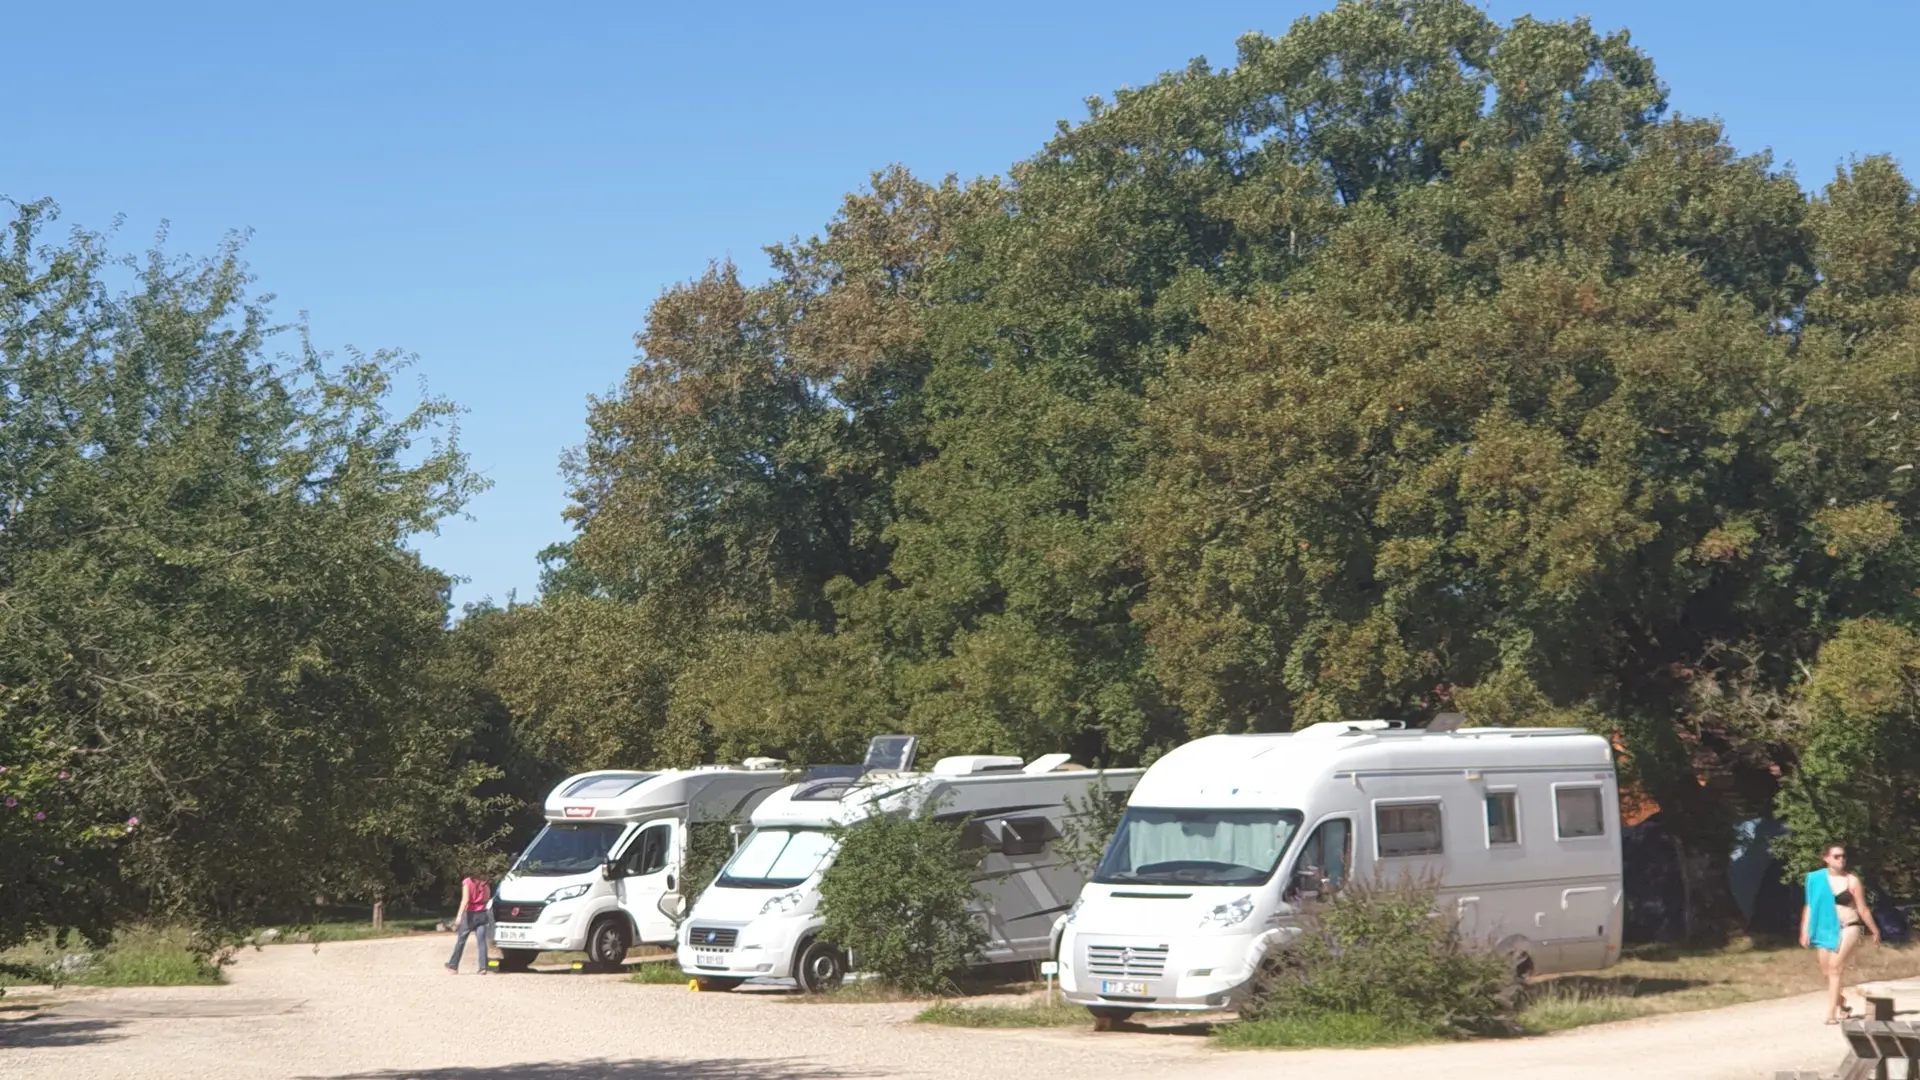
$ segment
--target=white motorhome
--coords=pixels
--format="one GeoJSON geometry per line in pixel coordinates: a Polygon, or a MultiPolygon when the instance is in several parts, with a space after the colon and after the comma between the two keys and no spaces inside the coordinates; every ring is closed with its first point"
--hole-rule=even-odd
{"type": "Polygon", "coordinates": [[[681,870],[690,822],[743,822],[757,803],[791,779],[770,761],[758,760],[743,766],[716,766],[651,772],[606,770],[573,775],[555,787],[544,803],[546,825],[501,881],[493,904],[495,944],[501,949],[500,971],[524,971],[539,951],[585,951],[591,963],[602,966],[618,964],[636,943],[670,945],[676,937],[681,870]]]}
{"type": "Polygon", "coordinates": [[[1211,736],[1183,745],[1156,761],[1133,790],[1125,816],[1081,898],[1056,926],[1063,993],[1108,1024],[1139,1010],[1199,1010],[1238,1007],[1269,949],[1282,947],[1300,932],[1299,920],[1349,879],[1438,881],[1441,910],[1458,917],[1464,933],[1510,951],[1522,969],[1540,973],[1603,968],[1618,959],[1622,924],[1620,830],[1614,761],[1606,739],[1575,729],[1408,730],[1383,721],[1317,724],[1291,734],[1211,736]]]}
{"type": "Polygon", "coordinates": [[[1084,885],[1085,872],[1060,859],[1054,847],[1073,812],[1067,802],[1094,796],[1120,800],[1140,777],[1141,769],[1093,771],[1069,765],[1069,754],[1047,755],[1025,764],[1019,757],[979,755],[942,758],[928,772],[911,772],[912,736],[882,737],[876,739],[864,772],[804,780],[769,796],[752,814],[753,829],[695,904],[678,941],[678,961],[700,989],[724,991],[750,979],[792,979],[809,992],[830,988],[844,978],[849,958],[816,936],[823,920],[817,915],[820,881],[837,848],[831,829],[882,813],[933,813],[944,819],[963,821],[967,846],[982,853],[974,877],[986,899],[981,913],[992,938],[980,963],[1046,959],[1053,925],[1084,885]]]}

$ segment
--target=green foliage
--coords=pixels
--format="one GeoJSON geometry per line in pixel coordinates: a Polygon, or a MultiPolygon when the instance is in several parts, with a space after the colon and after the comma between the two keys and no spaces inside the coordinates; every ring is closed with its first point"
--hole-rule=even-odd
{"type": "Polygon", "coordinates": [[[1741,155],[1712,121],[1667,115],[1666,89],[1625,32],[1523,17],[1502,25],[1463,0],[1346,0],[1277,36],[1246,35],[1230,68],[1198,62],[1102,100],[1000,180],[929,185],[894,169],[848,200],[821,238],[774,250],[774,280],[750,287],[724,266],[668,294],[652,309],[628,383],[590,410],[589,438],[572,463],[578,536],[557,555],[542,615],[560,593],[663,604],[680,622],[627,635],[648,691],[630,696],[633,731],[683,747],[828,760],[888,727],[919,732],[929,753],[1075,751],[1083,760],[1138,761],[1190,736],[1368,715],[1418,720],[1452,706],[1497,723],[1568,722],[1616,735],[1635,778],[1708,850],[1722,850],[1726,823],[1767,809],[1796,756],[1795,679],[1849,619],[1920,625],[1920,549],[1905,535],[1920,500],[1909,452],[1920,438],[1920,216],[1911,186],[1889,159],[1864,158],[1810,191],[1763,155],[1741,155]]]}
{"type": "Polygon", "coordinates": [[[92,948],[78,934],[52,931],[0,954],[0,966],[14,970],[0,972],[0,982],[35,982],[90,986],[163,986],[210,985],[222,982],[223,956],[208,950],[206,943],[184,927],[134,924],[116,929],[103,947],[92,948]],[[79,966],[67,968],[61,963],[71,957],[81,961],[79,966]]]}
{"type": "Polygon", "coordinates": [[[689,978],[676,963],[668,961],[660,962],[642,962],[634,965],[628,977],[628,981],[646,985],[685,985],[689,978]]]}
{"type": "Polygon", "coordinates": [[[1520,982],[1509,956],[1463,937],[1454,919],[1434,916],[1437,889],[1432,884],[1354,882],[1308,918],[1299,936],[1289,945],[1270,953],[1242,1015],[1253,1021],[1280,1020],[1276,1032],[1296,1023],[1316,1029],[1332,1016],[1366,1017],[1384,1033],[1416,1031],[1427,1036],[1486,1031],[1512,1015],[1520,982]]]}
{"type": "Polygon", "coordinates": [[[1118,828],[1125,811],[1125,794],[1110,792],[1103,781],[1097,777],[1088,782],[1085,792],[1080,796],[1068,795],[1065,800],[1069,814],[1063,820],[1062,837],[1054,843],[1054,852],[1061,863],[1071,866],[1083,877],[1090,877],[1118,828]]]}
{"type": "Polygon", "coordinates": [[[734,840],[729,821],[701,821],[690,824],[682,857],[679,889],[685,900],[684,912],[690,913],[701,895],[711,884],[734,851],[734,840]]]}
{"type": "Polygon", "coordinates": [[[0,751],[26,805],[49,816],[0,840],[12,872],[0,893],[0,937],[148,912],[235,934],[262,908],[299,909],[317,893],[401,895],[435,875],[449,829],[484,838],[488,808],[469,794],[491,771],[461,752],[465,729],[439,676],[448,583],[403,544],[457,508],[479,484],[448,437],[453,407],[432,397],[398,417],[385,411],[402,356],[354,354],[336,366],[295,333],[295,355],[272,364],[264,353],[278,332],[263,306],[244,297],[248,279],[232,244],[213,260],[119,259],[90,233],[50,246],[38,239],[53,210],[45,203],[15,207],[10,246],[0,256],[0,751]],[[132,291],[114,294],[106,279],[124,271],[132,291]]]}
{"type": "Polygon", "coordinates": [[[1790,832],[1773,840],[1774,852],[1796,873],[1820,866],[1821,847],[1832,840],[1847,844],[1852,863],[1871,867],[1874,888],[1896,895],[1909,895],[1920,882],[1920,856],[1913,844],[1920,831],[1920,812],[1909,795],[1911,779],[1920,768],[1920,633],[1881,619],[1845,622],[1820,651],[1803,694],[1804,729],[1799,733],[1799,770],[1781,790],[1778,809],[1790,832]]]}
{"type": "Polygon", "coordinates": [[[821,938],[850,953],[856,966],[902,990],[915,993],[948,993],[956,976],[987,944],[988,934],[977,912],[982,897],[973,884],[969,860],[960,845],[960,826],[925,815],[876,814],[838,832],[838,849],[820,884],[821,938]]]}

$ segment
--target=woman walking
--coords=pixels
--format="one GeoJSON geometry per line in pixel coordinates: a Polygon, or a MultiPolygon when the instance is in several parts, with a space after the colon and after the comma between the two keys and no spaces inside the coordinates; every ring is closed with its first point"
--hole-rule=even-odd
{"type": "Polygon", "coordinates": [[[471,933],[475,940],[478,963],[477,974],[488,973],[488,939],[492,923],[490,887],[486,879],[477,874],[468,874],[462,881],[460,904],[456,920],[457,938],[451,957],[445,966],[449,972],[456,973],[467,938],[471,933]]]}
{"type": "Polygon", "coordinates": [[[1880,936],[1858,877],[1846,871],[1844,845],[1830,843],[1822,849],[1823,868],[1812,871],[1805,877],[1805,903],[1800,934],[1800,946],[1814,948],[1828,989],[1827,1024],[1837,1024],[1842,1015],[1852,1015],[1841,999],[1845,965],[1864,933],[1877,943],[1880,936]]]}

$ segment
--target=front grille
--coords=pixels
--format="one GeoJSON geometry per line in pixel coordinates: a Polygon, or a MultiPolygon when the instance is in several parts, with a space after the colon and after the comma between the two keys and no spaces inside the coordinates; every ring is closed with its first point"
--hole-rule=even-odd
{"type": "Polygon", "coordinates": [[[532,923],[538,920],[546,905],[541,902],[511,902],[497,899],[492,906],[492,915],[496,923],[532,923]]]}
{"type": "Polygon", "coordinates": [[[1148,946],[1090,945],[1086,949],[1087,971],[1094,976],[1123,979],[1158,979],[1164,974],[1169,950],[1167,945],[1148,946]]]}
{"type": "Polygon", "coordinates": [[[688,942],[693,948],[704,950],[730,950],[735,947],[739,932],[737,928],[709,927],[694,925],[689,929],[688,942]]]}

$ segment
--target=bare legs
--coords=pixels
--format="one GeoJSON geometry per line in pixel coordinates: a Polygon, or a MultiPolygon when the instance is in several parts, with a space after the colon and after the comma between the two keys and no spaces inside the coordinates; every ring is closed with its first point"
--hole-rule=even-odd
{"type": "Polygon", "coordinates": [[[1840,949],[1836,952],[1824,949],[1816,949],[1822,973],[1827,982],[1827,1019],[1829,1023],[1837,1022],[1843,1007],[1843,983],[1846,963],[1857,948],[1863,935],[1862,929],[1858,926],[1846,926],[1841,929],[1840,949]]]}

